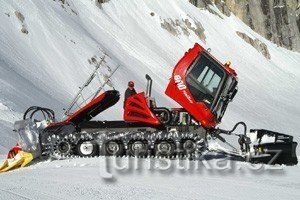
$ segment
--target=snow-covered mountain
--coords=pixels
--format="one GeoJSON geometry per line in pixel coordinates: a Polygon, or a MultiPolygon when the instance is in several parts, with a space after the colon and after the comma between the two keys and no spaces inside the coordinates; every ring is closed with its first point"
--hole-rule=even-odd
{"type": "MultiPolygon", "coordinates": [[[[153,77],[154,95],[159,105],[176,105],[163,94],[174,66],[184,53],[197,42],[207,48],[211,48],[211,53],[223,63],[230,59],[239,77],[239,91],[235,99],[229,106],[220,127],[230,128],[238,121],[245,121],[251,128],[265,128],[294,135],[296,141],[300,142],[300,94],[300,54],[278,47],[255,32],[234,15],[226,16],[213,5],[208,5],[209,9],[200,9],[190,4],[188,0],[113,0],[100,4],[94,0],[2,0],[0,4],[0,162],[5,158],[1,156],[15,143],[15,136],[12,130],[14,121],[22,118],[22,113],[31,105],[45,106],[54,109],[58,117],[62,116],[63,110],[70,102],[72,98],[94,68],[94,60],[98,61],[104,50],[109,55],[112,62],[122,65],[111,79],[116,89],[123,93],[129,80],[134,80],[138,91],[144,90],[146,83],[144,76],[147,73],[153,77]]],[[[238,162],[224,168],[219,170],[202,165],[195,161],[124,158],[100,158],[82,158],[39,162],[25,168],[2,174],[0,184],[0,199],[191,199],[300,199],[299,165],[272,170],[268,165],[258,170],[259,165],[249,166],[245,163],[238,162]],[[118,166],[126,164],[128,160],[132,164],[130,169],[116,169],[105,166],[111,159],[115,159],[118,166]],[[107,168],[113,171],[114,178],[105,180],[103,173],[107,168]]],[[[101,114],[99,119],[122,119],[122,100],[116,106],[101,114]]]]}
{"type": "MultiPolygon", "coordinates": [[[[28,1],[14,0],[0,2],[0,146],[2,154],[15,143],[12,124],[16,119],[20,119],[24,111],[31,105],[38,105],[53,108],[59,117],[63,113],[62,109],[68,105],[79,87],[85,80],[95,66],[89,62],[94,56],[97,60],[103,51],[110,55],[112,60],[121,65],[112,80],[116,88],[123,93],[129,80],[134,80],[138,91],[144,90],[146,82],[144,76],[147,72],[154,80],[154,94],[159,105],[174,105],[174,103],[163,94],[174,66],[184,53],[197,42],[207,48],[211,48],[211,53],[223,63],[230,59],[239,77],[239,93],[229,107],[220,126],[230,128],[238,121],[245,121],[251,128],[266,128],[294,135],[299,142],[300,100],[300,54],[278,47],[255,32],[234,15],[226,16],[211,4],[210,10],[197,8],[185,0],[168,0],[164,1],[154,0],[114,0],[101,4],[94,1],[78,0],[58,1],[49,0],[41,1],[36,0],[28,1]]],[[[122,102],[120,101],[115,107],[100,115],[100,119],[122,119],[122,102]]]]}

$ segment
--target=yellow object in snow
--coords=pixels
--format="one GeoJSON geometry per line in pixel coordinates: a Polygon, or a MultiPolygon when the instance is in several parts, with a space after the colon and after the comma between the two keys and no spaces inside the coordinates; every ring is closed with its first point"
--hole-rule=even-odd
{"type": "Polygon", "coordinates": [[[0,169],[0,173],[5,172],[22,167],[24,167],[28,164],[33,160],[33,157],[31,153],[27,153],[27,152],[20,151],[15,157],[11,159],[7,159],[2,165],[0,169]]]}
{"type": "Polygon", "coordinates": [[[28,164],[33,160],[33,155],[30,153],[25,152],[21,151],[20,154],[21,152],[21,157],[25,158],[24,159],[23,163],[22,163],[21,167],[24,167],[28,164]]]}
{"type": "Polygon", "coordinates": [[[0,165],[0,171],[8,166],[8,161],[6,159],[3,164],[0,165]]]}

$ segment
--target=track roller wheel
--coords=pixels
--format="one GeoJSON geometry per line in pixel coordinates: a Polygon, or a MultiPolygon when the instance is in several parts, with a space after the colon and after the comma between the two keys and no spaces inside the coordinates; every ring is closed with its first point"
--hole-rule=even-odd
{"type": "Polygon", "coordinates": [[[97,142],[93,140],[81,140],[77,143],[76,148],[76,150],[79,156],[84,157],[91,157],[98,156],[99,154],[99,148],[97,142]]]}
{"type": "Polygon", "coordinates": [[[182,146],[183,154],[189,156],[193,154],[197,149],[197,145],[195,141],[196,140],[190,139],[186,139],[182,141],[182,146]]]}
{"type": "Polygon", "coordinates": [[[132,156],[138,156],[136,157],[143,156],[147,156],[148,152],[148,142],[145,140],[131,140],[128,145],[129,155],[132,156]]]}
{"type": "Polygon", "coordinates": [[[175,141],[169,140],[160,140],[155,142],[154,151],[155,156],[170,157],[174,156],[175,154],[176,146],[174,142],[175,141]]]}
{"type": "Polygon", "coordinates": [[[108,141],[103,145],[102,150],[103,154],[106,156],[123,156],[125,154],[125,150],[124,145],[122,142],[123,141],[113,140],[112,141],[108,141]]]}
{"type": "Polygon", "coordinates": [[[58,159],[67,157],[72,155],[73,151],[73,147],[71,141],[70,141],[66,139],[60,139],[56,141],[52,148],[52,151],[51,156],[58,159]]]}

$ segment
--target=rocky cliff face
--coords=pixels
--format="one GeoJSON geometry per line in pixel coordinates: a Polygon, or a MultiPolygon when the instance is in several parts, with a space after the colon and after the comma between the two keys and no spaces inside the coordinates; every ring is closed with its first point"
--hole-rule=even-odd
{"type": "Polygon", "coordinates": [[[288,49],[300,52],[300,0],[190,0],[191,3],[198,7],[203,8],[207,8],[214,3],[224,15],[230,16],[231,12],[235,14],[238,17],[245,23],[254,30],[269,40],[280,46],[284,47],[288,49]]]}

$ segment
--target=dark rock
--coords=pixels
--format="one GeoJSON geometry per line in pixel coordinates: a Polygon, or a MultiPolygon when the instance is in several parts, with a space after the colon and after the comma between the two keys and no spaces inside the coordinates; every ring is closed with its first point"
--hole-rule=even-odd
{"type": "Polygon", "coordinates": [[[204,33],[205,29],[203,28],[202,24],[195,19],[193,19],[194,25],[195,25],[193,28],[191,21],[190,23],[189,19],[183,19],[181,20],[177,19],[174,21],[171,19],[167,19],[162,20],[161,18],[161,27],[166,30],[170,33],[175,36],[177,36],[181,34],[180,29],[181,29],[184,35],[188,36],[190,35],[190,31],[194,32],[198,37],[198,38],[204,42],[206,42],[206,37],[204,33]]]}
{"type": "Polygon", "coordinates": [[[27,29],[25,29],[27,28],[23,26],[21,30],[22,33],[27,34],[29,33],[27,29]]]}
{"type": "Polygon", "coordinates": [[[208,8],[213,4],[217,5],[216,6],[224,15],[229,16],[231,11],[252,29],[267,39],[271,41],[279,46],[292,50],[300,52],[300,21],[299,17],[300,13],[300,0],[260,0],[262,1],[254,0],[190,0],[190,2],[200,8],[205,8],[211,12],[212,8],[208,8]]]}
{"type": "Polygon", "coordinates": [[[15,14],[16,16],[20,21],[22,24],[24,22],[25,18],[22,13],[18,12],[20,11],[15,11],[15,14]]]}
{"type": "Polygon", "coordinates": [[[246,42],[252,46],[266,58],[269,59],[271,59],[270,53],[269,53],[267,45],[259,40],[259,39],[256,38],[254,39],[248,36],[247,34],[237,31],[238,32],[236,32],[239,37],[240,37],[246,42]]]}

